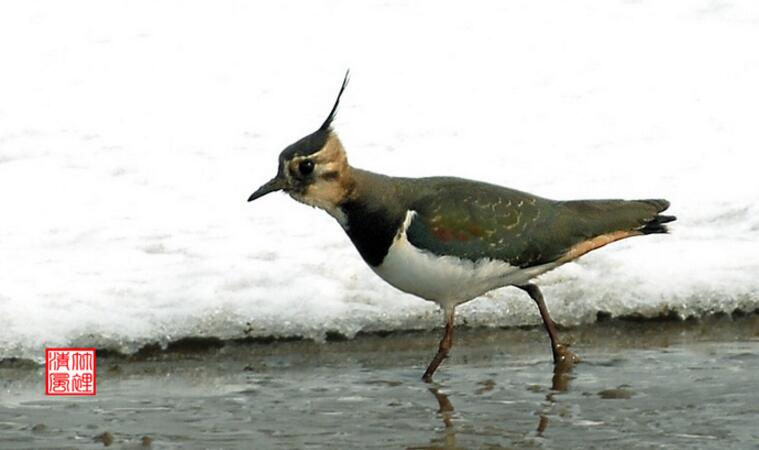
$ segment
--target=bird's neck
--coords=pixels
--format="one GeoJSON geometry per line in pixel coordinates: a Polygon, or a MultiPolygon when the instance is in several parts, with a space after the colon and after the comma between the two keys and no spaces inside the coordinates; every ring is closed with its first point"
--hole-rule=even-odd
{"type": "Polygon", "coordinates": [[[384,175],[374,173],[356,168],[351,168],[351,173],[353,189],[350,194],[338,207],[343,220],[341,224],[365,261],[373,267],[379,266],[382,262],[400,227],[407,211],[398,180],[384,175]]]}

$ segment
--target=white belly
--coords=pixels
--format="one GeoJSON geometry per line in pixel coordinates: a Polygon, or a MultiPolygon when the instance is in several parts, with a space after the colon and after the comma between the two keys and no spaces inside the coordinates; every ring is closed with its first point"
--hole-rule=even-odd
{"type": "Polygon", "coordinates": [[[403,291],[437,303],[448,310],[459,304],[469,301],[495,288],[526,283],[530,279],[555,267],[554,263],[523,269],[496,260],[484,259],[473,261],[452,256],[439,256],[415,247],[407,240],[406,230],[415,212],[409,210],[402,230],[396,237],[381,265],[372,269],[389,284],[403,291]]]}

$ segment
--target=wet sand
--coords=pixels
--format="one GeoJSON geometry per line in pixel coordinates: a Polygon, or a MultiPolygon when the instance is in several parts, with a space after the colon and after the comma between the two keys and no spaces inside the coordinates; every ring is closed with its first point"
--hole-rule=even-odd
{"type": "Polygon", "coordinates": [[[554,374],[546,336],[541,329],[457,329],[453,354],[440,369],[432,385],[419,379],[438,342],[438,331],[361,336],[353,340],[323,343],[300,341],[270,343],[232,342],[202,346],[174,345],[171,351],[145,352],[139,357],[98,356],[98,396],[82,398],[44,397],[43,368],[21,360],[0,362],[0,449],[49,448],[211,448],[408,448],[412,449],[527,448],[567,449],[606,448],[629,449],[670,448],[759,448],[759,315],[740,317],[723,317],[692,321],[635,322],[611,321],[562,332],[575,340],[573,348],[584,360],[569,372],[554,374]]]}

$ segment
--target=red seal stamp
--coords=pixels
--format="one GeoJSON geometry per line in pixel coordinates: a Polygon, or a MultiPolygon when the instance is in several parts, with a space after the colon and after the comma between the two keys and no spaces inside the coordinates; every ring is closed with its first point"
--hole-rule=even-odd
{"type": "Polygon", "coordinates": [[[63,396],[76,395],[96,395],[96,367],[95,348],[46,348],[45,395],[59,395],[63,396]]]}

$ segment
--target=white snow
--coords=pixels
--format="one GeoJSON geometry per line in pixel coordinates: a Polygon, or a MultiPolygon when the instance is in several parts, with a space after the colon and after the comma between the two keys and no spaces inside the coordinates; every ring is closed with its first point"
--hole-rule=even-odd
{"type": "MultiPolygon", "coordinates": [[[[165,341],[188,335],[239,337],[249,325],[254,335],[301,335],[319,340],[328,329],[343,332],[439,327],[443,320],[433,304],[399,292],[382,281],[363,263],[338,224],[326,214],[275,194],[248,205],[246,197],[275,173],[280,149],[316,128],[329,111],[347,67],[353,72],[335,125],[354,166],[404,176],[454,175],[492,182],[555,198],[668,198],[677,217],[670,235],[630,239],[599,250],[540,278],[549,307],[558,322],[573,324],[594,321],[596,312],[651,315],[670,307],[683,315],[759,308],[759,181],[757,177],[759,142],[759,4],[752,1],[515,1],[509,2],[375,1],[202,2],[198,1],[94,2],[3,2],[0,12],[0,356],[41,357],[44,345],[101,344],[129,351],[147,341],[165,341]]],[[[504,288],[460,308],[459,320],[490,326],[538,323],[537,310],[524,293],[504,288]]]]}

